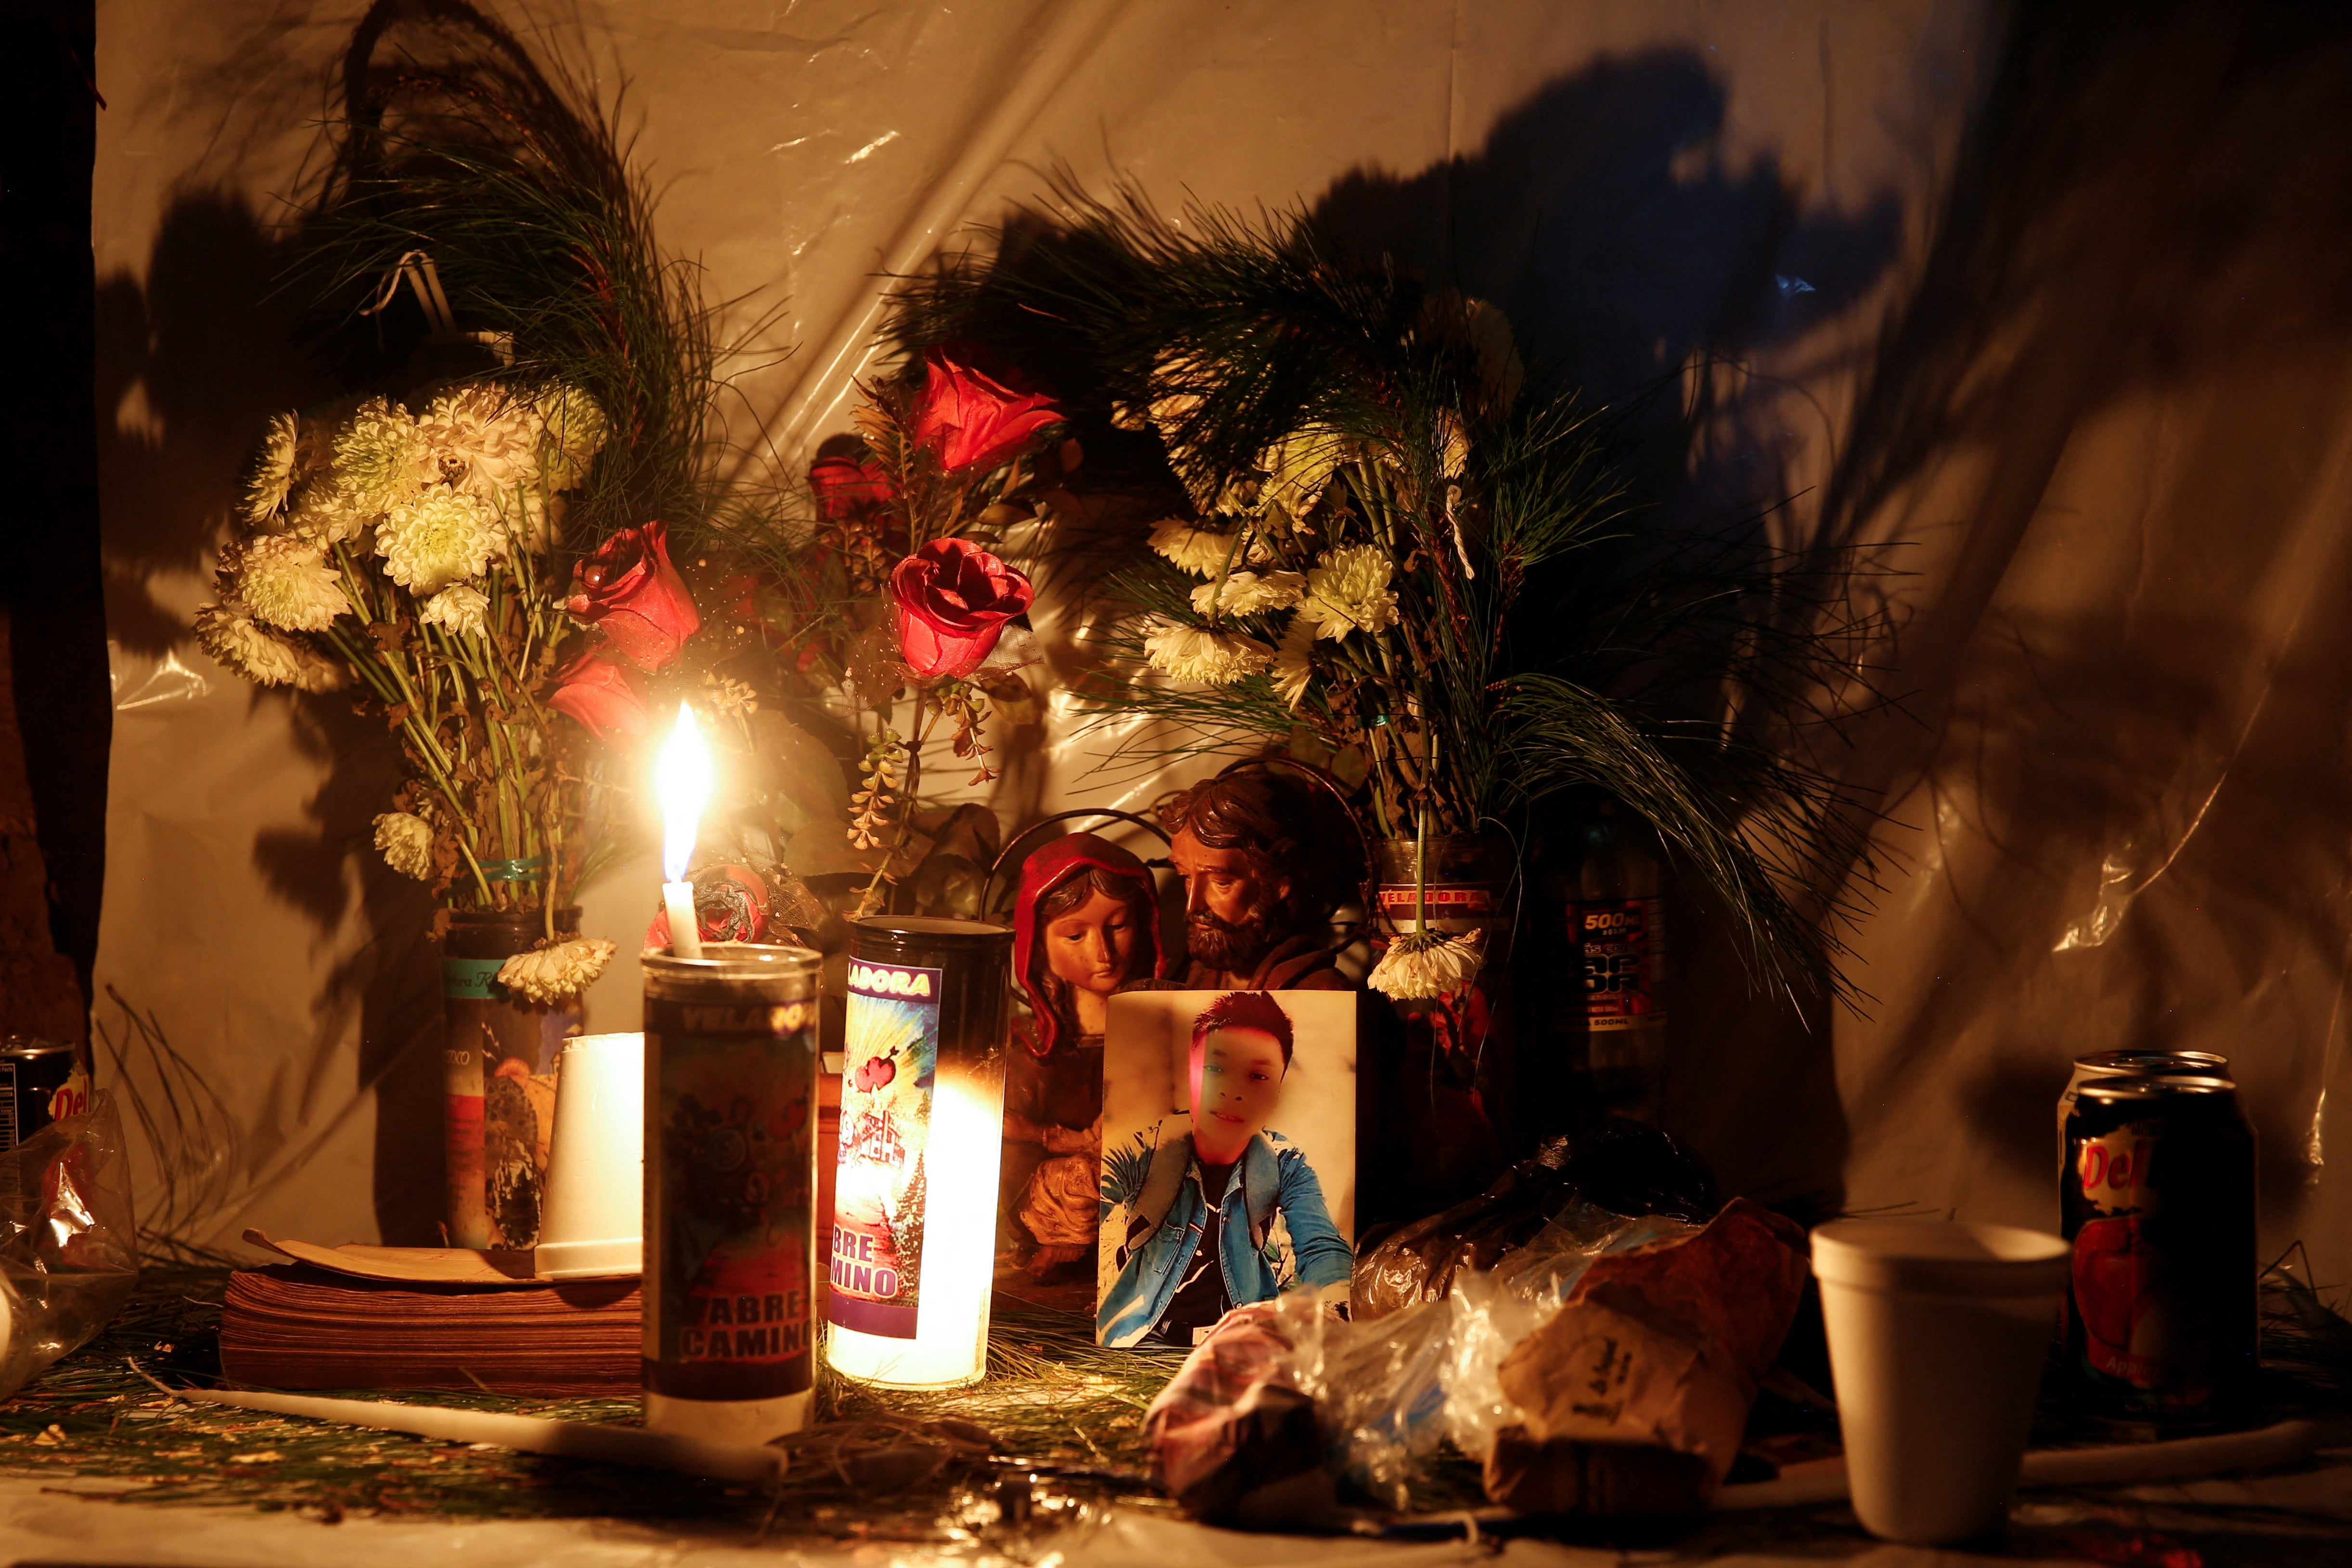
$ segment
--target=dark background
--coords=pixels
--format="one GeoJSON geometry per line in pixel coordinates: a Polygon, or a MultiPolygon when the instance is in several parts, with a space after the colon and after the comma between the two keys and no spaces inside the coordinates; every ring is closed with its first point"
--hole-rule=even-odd
{"type": "Polygon", "coordinates": [[[0,376],[0,471],[9,475],[6,566],[0,575],[0,1031],[83,1040],[103,878],[107,773],[111,707],[101,589],[94,415],[90,193],[95,130],[94,8],[89,0],[17,0],[0,10],[0,298],[11,302],[6,374],[0,376]]]}

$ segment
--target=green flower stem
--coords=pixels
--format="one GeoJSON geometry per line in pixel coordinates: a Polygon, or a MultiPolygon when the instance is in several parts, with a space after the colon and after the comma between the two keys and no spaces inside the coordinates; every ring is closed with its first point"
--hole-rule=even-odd
{"type": "MultiPolygon", "coordinates": [[[[450,775],[449,763],[433,733],[424,729],[413,706],[402,721],[410,753],[425,770],[431,782],[446,803],[458,827],[456,841],[473,873],[484,907],[491,906],[493,897],[487,879],[483,876],[469,840],[475,829],[467,807],[450,775]]],[[[395,684],[386,679],[384,665],[363,651],[339,624],[330,627],[327,634],[352,667],[361,671],[388,707],[399,707],[395,684]]]]}

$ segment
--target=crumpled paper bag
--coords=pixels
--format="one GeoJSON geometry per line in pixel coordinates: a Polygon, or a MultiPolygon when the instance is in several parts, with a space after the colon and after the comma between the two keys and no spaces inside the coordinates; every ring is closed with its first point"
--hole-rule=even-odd
{"type": "Polygon", "coordinates": [[[1735,1459],[1757,1389],[1792,1323],[1808,1269],[1802,1230],[1747,1200],[1736,1200],[1696,1234],[1596,1258],[1559,1311],[1504,1358],[1498,1375],[1503,1393],[1522,1412],[1522,1422],[1499,1433],[1486,1471],[1493,1500],[1531,1511],[1669,1512],[1706,1507],[1735,1459]]]}

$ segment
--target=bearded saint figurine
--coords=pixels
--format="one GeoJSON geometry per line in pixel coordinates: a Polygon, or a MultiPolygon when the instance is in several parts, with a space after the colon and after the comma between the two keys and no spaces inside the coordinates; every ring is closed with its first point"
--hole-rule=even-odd
{"type": "Polygon", "coordinates": [[[1034,851],[1024,863],[1015,904],[1015,972],[1032,1007],[1008,1063],[1004,1125],[1009,1164],[1036,1145],[1044,1153],[1019,1193],[1013,1214],[1038,1247],[1027,1265],[1032,1279],[1044,1283],[1061,1277],[1097,1251],[1105,1030],[1109,995],[1129,982],[1153,980],[1160,972],[1157,897],[1150,872],[1134,854],[1083,831],[1061,837],[1034,851]]]}
{"type": "Polygon", "coordinates": [[[1171,861],[1184,884],[1187,960],[1181,989],[1228,991],[1353,989],[1337,967],[1330,918],[1338,901],[1331,890],[1349,879],[1338,850],[1318,831],[1314,802],[1303,785],[1269,769],[1232,773],[1198,784],[1161,807],[1161,821],[1171,833],[1171,861]]]}

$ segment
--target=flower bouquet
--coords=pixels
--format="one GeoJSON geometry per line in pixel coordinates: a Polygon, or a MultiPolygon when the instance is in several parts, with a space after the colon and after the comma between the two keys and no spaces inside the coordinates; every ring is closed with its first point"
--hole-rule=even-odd
{"type": "Polygon", "coordinates": [[[647,708],[684,685],[751,734],[749,689],[719,668],[744,641],[710,637],[671,552],[674,541],[698,559],[728,521],[773,510],[775,497],[743,479],[719,412],[730,384],[719,367],[758,345],[720,342],[697,272],[654,244],[649,197],[599,107],[538,68],[493,25],[446,17],[375,33],[344,75],[348,97],[295,240],[287,284],[309,301],[309,356],[361,395],[272,423],[239,501],[215,599],[197,618],[203,646],[261,684],[351,692],[397,737],[406,775],[374,826],[386,862],[433,890],[451,1037],[483,1047],[453,1054],[448,1089],[449,1233],[459,1245],[530,1246],[553,1093],[554,1052],[615,943],[576,932],[576,895],[614,846],[637,773],[609,755],[649,729],[647,708]]]}
{"type": "Polygon", "coordinates": [[[1065,417],[1048,396],[990,374],[950,347],[925,355],[908,374],[863,386],[856,437],[829,440],[810,473],[818,521],[812,538],[793,547],[802,604],[826,607],[830,616],[816,616],[798,662],[831,678],[846,701],[859,761],[846,840],[851,850],[869,854],[874,867],[856,912],[876,913],[913,870],[919,822],[916,804],[929,747],[943,738],[952,757],[972,765],[971,784],[995,778],[983,730],[994,703],[1027,704],[1025,636],[1004,643],[1006,627],[1026,614],[1034,597],[1030,579],[994,552],[1012,531],[1032,522],[1078,457],[1076,442],[1057,440],[1065,417]]]}
{"type": "Polygon", "coordinates": [[[572,639],[555,540],[567,500],[605,441],[603,414],[587,395],[561,385],[532,393],[482,381],[441,387],[415,412],[382,396],[349,407],[276,416],[252,462],[239,503],[237,536],[222,551],[215,600],[196,612],[198,640],[220,663],[259,684],[319,692],[352,687],[397,735],[409,775],[375,825],[375,844],[394,871],[427,883],[443,910],[534,912],[544,924],[541,950],[513,956],[499,982],[540,1003],[573,995],[601,972],[614,944],[595,937],[558,941],[558,912],[592,868],[585,830],[587,776],[556,714],[577,708],[573,671],[558,679],[559,655],[572,639]]]}
{"type": "Polygon", "coordinates": [[[1321,765],[1360,801],[1403,881],[1379,893],[1393,935],[1370,983],[1401,1001],[1459,1000],[1490,955],[1480,945],[1502,917],[1501,888],[1489,889],[1490,921],[1434,919],[1426,889],[1439,841],[1499,836],[1504,880],[1517,869],[1538,808],[1576,788],[1606,792],[1637,813],[1717,893],[1761,977],[1835,984],[1834,938],[1815,917],[1859,847],[1841,793],[1782,746],[1795,709],[1780,701],[1829,663],[1829,636],[1807,617],[1838,571],[1765,547],[1749,529],[1717,542],[1643,540],[1628,524],[1627,489],[1591,407],[1530,384],[1501,311],[1346,247],[1303,217],[1252,225],[1212,210],[1169,221],[1135,198],[1104,205],[1068,192],[1063,224],[1006,236],[993,258],[948,265],[901,291],[893,328],[909,353],[948,335],[976,335],[1010,356],[1024,342],[1093,376],[1082,400],[1117,427],[1156,441],[1172,507],[1149,531],[1150,553],[1100,575],[1094,635],[1111,669],[1087,695],[1119,750],[1148,764],[1187,754],[1284,753],[1321,765]]]}

